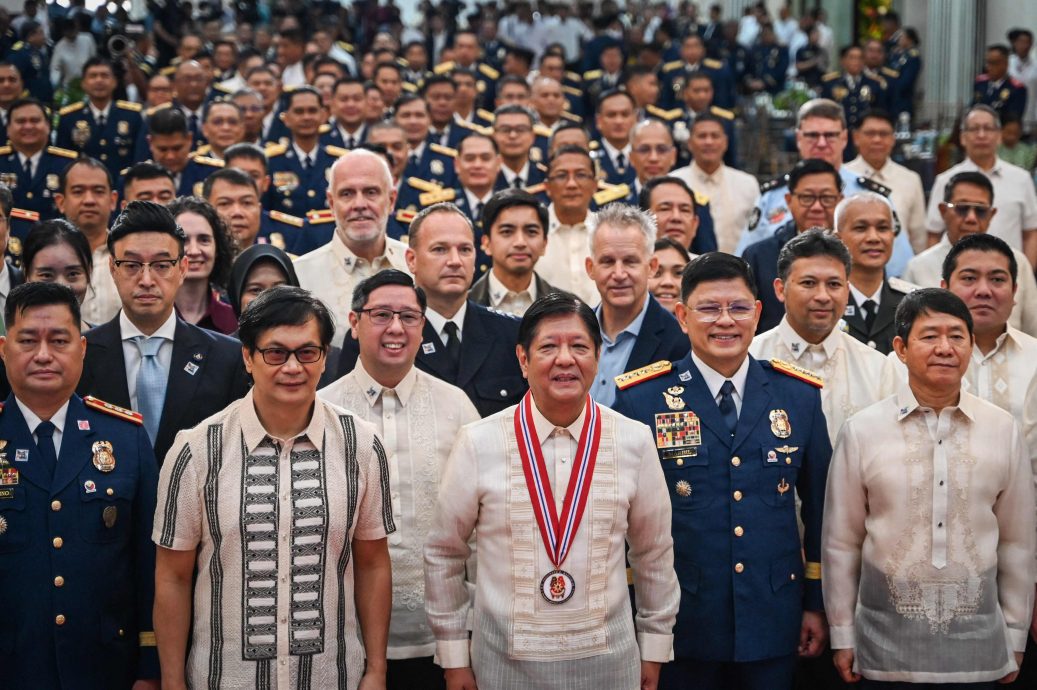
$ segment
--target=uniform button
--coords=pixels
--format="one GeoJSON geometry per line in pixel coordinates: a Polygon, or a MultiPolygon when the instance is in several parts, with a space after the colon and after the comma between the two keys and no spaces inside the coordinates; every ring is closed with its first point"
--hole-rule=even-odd
{"type": "Polygon", "coordinates": [[[506,397],[507,393],[507,390],[505,389],[501,389],[499,393],[501,397],[506,397]]]}
{"type": "Polygon", "coordinates": [[[307,192],[308,197],[310,197],[312,198],[316,196],[316,194],[315,190],[312,190],[312,189],[307,192]]]}
{"type": "Polygon", "coordinates": [[[287,660],[283,658],[279,661],[282,666],[286,665],[287,661],[287,660]]]}
{"type": "Polygon", "coordinates": [[[32,193],[31,191],[26,193],[26,198],[31,199],[33,198],[33,191],[32,193]]]}
{"type": "Polygon", "coordinates": [[[791,575],[790,573],[790,579],[791,581],[795,581],[796,580],[796,576],[793,572],[791,575]]]}
{"type": "Polygon", "coordinates": [[[109,488],[105,491],[108,496],[112,496],[115,493],[113,488],[109,488]]]}
{"type": "Polygon", "coordinates": [[[66,618],[64,615],[60,614],[55,617],[55,621],[56,625],[61,626],[65,624],[66,618]]]}
{"type": "Polygon", "coordinates": [[[52,511],[56,512],[61,510],[62,505],[60,501],[59,500],[56,500],[52,501],[51,506],[52,511]]]}
{"type": "Polygon", "coordinates": [[[118,636],[122,637],[125,635],[125,631],[123,629],[119,629],[118,632],[118,636]]]}
{"type": "Polygon", "coordinates": [[[731,459],[731,464],[736,467],[740,466],[742,460],[738,457],[736,456],[731,459]]]}
{"type": "Polygon", "coordinates": [[[743,496],[742,492],[738,490],[737,490],[733,492],[733,497],[736,502],[742,500],[743,496]]]}
{"type": "Polygon", "coordinates": [[[736,526],[734,529],[734,535],[737,537],[741,537],[744,533],[744,529],[740,526],[736,526]]]}
{"type": "Polygon", "coordinates": [[[60,537],[55,537],[52,542],[54,548],[58,549],[62,548],[63,544],[63,539],[60,537]]]}
{"type": "Polygon", "coordinates": [[[877,347],[876,342],[872,340],[867,342],[868,347],[875,349],[877,347]]]}
{"type": "Polygon", "coordinates": [[[64,584],[64,578],[61,576],[56,576],[54,579],[54,586],[59,588],[63,586],[64,584]]]}
{"type": "Polygon", "coordinates": [[[106,146],[107,144],[106,140],[103,139],[98,143],[102,146],[106,146]]]}
{"type": "Polygon", "coordinates": [[[786,457],[786,459],[785,460],[787,465],[790,465],[791,463],[792,462],[790,457],[786,457]]]}
{"type": "Polygon", "coordinates": [[[107,160],[107,154],[102,153],[99,158],[103,161],[107,160]]]}
{"type": "Polygon", "coordinates": [[[742,573],[744,570],[744,565],[740,562],[735,564],[734,569],[736,573],[742,573]]]}
{"type": "Polygon", "coordinates": [[[683,459],[677,459],[676,462],[677,466],[683,466],[684,462],[683,459]]]}

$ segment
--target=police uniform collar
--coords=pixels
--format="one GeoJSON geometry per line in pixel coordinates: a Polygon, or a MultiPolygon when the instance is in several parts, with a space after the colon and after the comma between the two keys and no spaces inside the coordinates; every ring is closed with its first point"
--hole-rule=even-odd
{"type": "Polygon", "coordinates": [[[34,177],[38,171],[38,167],[44,151],[45,147],[32,155],[29,156],[19,151],[18,156],[19,161],[24,168],[26,160],[31,161],[32,169],[34,177]]]}
{"type": "Polygon", "coordinates": [[[460,337],[463,339],[464,323],[467,310],[467,300],[465,300],[454,316],[448,319],[431,308],[427,308],[425,316],[427,320],[437,335],[445,343],[444,327],[449,320],[457,325],[460,337]]]}
{"type": "MultiPolygon", "coordinates": [[[[899,384],[896,396],[897,404],[897,420],[902,421],[917,410],[926,410],[930,408],[923,408],[916,398],[909,384],[905,381],[899,384]]],[[[944,409],[956,409],[962,412],[967,419],[973,422],[975,421],[979,399],[963,390],[959,394],[959,400],[957,406],[944,409]]]]}
{"type": "Polygon", "coordinates": [[[702,377],[714,400],[718,398],[722,386],[726,380],[731,380],[735,388],[735,392],[739,399],[745,401],[745,387],[749,366],[749,354],[745,356],[742,363],[736,372],[729,378],[724,376],[704,363],[693,351],[691,355],[692,360],[702,377]]]}
{"type": "MultiPolygon", "coordinates": [[[[788,348],[796,360],[800,359],[808,350],[813,343],[808,342],[799,335],[789,323],[786,315],[782,319],[777,327],[780,339],[788,348]]],[[[834,357],[840,345],[840,337],[843,333],[837,328],[833,328],[826,338],[820,343],[828,360],[834,357]]]]}
{"type": "Polygon", "coordinates": [[[315,163],[320,150],[320,146],[318,142],[311,151],[307,153],[300,148],[294,138],[292,140],[292,147],[299,161],[301,161],[305,158],[310,158],[313,164],[315,163]]]}
{"type": "Polygon", "coordinates": [[[547,442],[556,429],[563,428],[570,434],[573,439],[578,440],[581,435],[587,410],[586,403],[578,416],[572,423],[565,427],[560,427],[546,418],[541,412],[534,396],[532,408],[532,414],[534,425],[539,440],[542,445],[547,442]]]}
{"type": "MultiPolygon", "coordinates": [[[[368,403],[373,407],[382,396],[385,387],[370,375],[359,357],[354,370],[356,382],[368,403]]],[[[393,389],[401,405],[406,406],[414,390],[417,379],[417,371],[413,364],[404,377],[393,389]]]]}
{"type": "MultiPolygon", "coordinates": [[[[34,434],[37,426],[44,421],[24,403],[16,396],[14,396],[15,401],[25,421],[30,433],[34,434]]],[[[64,432],[67,413],[70,401],[66,400],[64,404],[50,417],[49,421],[54,424],[56,430],[55,434],[64,432]]]]}
{"type": "MultiPolygon", "coordinates": [[[[282,444],[293,439],[280,439],[269,434],[263,426],[255,410],[254,389],[251,389],[240,402],[239,413],[240,424],[246,452],[250,455],[267,437],[282,444]]],[[[311,418],[305,430],[293,438],[296,439],[306,437],[318,449],[322,448],[325,425],[325,416],[324,406],[320,398],[316,398],[311,418]]]]}
{"type": "Polygon", "coordinates": [[[882,290],[885,285],[885,280],[883,283],[873,295],[866,295],[853,285],[853,282],[849,283],[850,292],[853,297],[856,304],[859,308],[863,303],[863,302],[870,299],[877,305],[881,305],[881,296],[882,290]]]}
{"type": "Polygon", "coordinates": [[[426,142],[423,140],[418,146],[411,149],[408,154],[408,157],[412,156],[416,156],[420,160],[423,156],[424,151],[426,147],[426,142]]]}
{"type": "Polygon", "coordinates": [[[178,106],[182,112],[186,115],[189,121],[191,116],[193,115],[197,117],[199,123],[201,123],[203,119],[204,104],[199,106],[197,110],[192,110],[182,103],[179,103],[178,106]]]}
{"type": "Polygon", "coordinates": [[[88,100],[87,104],[96,123],[101,117],[108,118],[110,114],[112,106],[112,102],[111,99],[103,109],[99,109],[94,106],[93,102],[88,100]]]}
{"type": "Polygon", "coordinates": [[[485,205],[493,197],[493,191],[492,186],[488,193],[482,198],[478,197],[473,191],[466,187],[462,187],[469,205],[469,210],[474,214],[477,204],[481,203],[485,205]]]}
{"type": "Polygon", "coordinates": [[[335,125],[343,139],[344,142],[351,138],[357,143],[362,139],[366,128],[366,123],[361,122],[361,123],[354,133],[350,134],[344,127],[342,124],[336,121],[335,125]]]}
{"type": "Polygon", "coordinates": [[[618,149],[611,144],[605,137],[602,137],[601,142],[602,145],[605,149],[611,161],[615,161],[616,156],[621,152],[624,156],[629,166],[631,146],[628,142],[622,149],[618,149]]]}
{"type": "Polygon", "coordinates": [[[504,174],[508,186],[512,186],[516,176],[520,177],[524,184],[528,184],[529,180],[530,162],[527,158],[522,167],[518,172],[512,170],[506,165],[501,165],[501,170],[504,174]]]}

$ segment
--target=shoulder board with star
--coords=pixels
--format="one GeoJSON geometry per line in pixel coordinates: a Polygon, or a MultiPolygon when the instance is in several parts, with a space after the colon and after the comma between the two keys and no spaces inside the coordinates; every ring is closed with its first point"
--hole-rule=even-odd
{"type": "Polygon", "coordinates": [[[481,118],[490,123],[493,123],[495,119],[495,114],[491,111],[481,108],[476,110],[476,114],[481,118]]]}
{"type": "Polygon", "coordinates": [[[733,111],[715,106],[710,106],[710,112],[711,114],[720,118],[728,120],[735,120],[735,115],[733,111]]]}
{"type": "Polygon", "coordinates": [[[819,388],[823,388],[824,383],[823,378],[810,371],[783,360],[774,358],[770,360],[770,365],[774,370],[819,388]]]}
{"type": "Polygon", "coordinates": [[[678,109],[670,110],[666,110],[653,104],[648,104],[645,109],[648,114],[654,117],[667,121],[671,121],[680,115],[678,109]]]}
{"type": "Polygon", "coordinates": [[[401,84],[402,89],[410,93],[416,93],[419,91],[419,87],[417,85],[407,81],[403,81],[401,84]]]}
{"type": "MultiPolygon", "coordinates": [[[[333,211],[329,209],[322,209],[307,211],[306,220],[312,224],[321,224],[335,221],[335,217],[333,211]]],[[[273,211],[270,214],[272,218],[274,213],[273,211]]]]}
{"type": "Polygon", "coordinates": [[[439,75],[446,74],[452,71],[456,65],[456,61],[448,61],[442,62],[434,66],[432,70],[434,74],[439,75]]]}
{"type": "Polygon", "coordinates": [[[192,159],[197,163],[212,167],[218,167],[222,168],[225,164],[223,160],[207,156],[197,155],[192,159]]]}
{"type": "Polygon", "coordinates": [[[560,113],[560,117],[567,120],[578,123],[582,123],[584,119],[580,116],[567,111],[563,111],[560,113]]]}
{"type": "Polygon", "coordinates": [[[218,92],[227,95],[233,94],[233,91],[225,85],[221,83],[217,82],[212,85],[213,89],[218,92]]]}
{"type": "Polygon", "coordinates": [[[69,114],[83,109],[86,104],[81,101],[76,103],[71,104],[62,108],[58,112],[59,116],[64,116],[69,114]]]}
{"type": "Polygon", "coordinates": [[[826,74],[821,77],[821,81],[824,82],[832,81],[841,77],[841,73],[837,71],[826,73],[826,74]]]}
{"type": "Polygon", "coordinates": [[[675,60],[666,63],[662,66],[662,72],[667,73],[684,67],[684,60],[675,60]]]}
{"type": "Polygon", "coordinates": [[[919,289],[919,286],[897,277],[888,277],[887,282],[890,288],[896,291],[904,294],[908,294],[919,289]]]}
{"type": "Polygon", "coordinates": [[[282,155],[286,153],[288,149],[286,145],[278,143],[271,143],[266,146],[264,150],[265,155],[269,158],[282,155]]]}
{"type": "Polygon", "coordinates": [[[409,225],[417,215],[416,211],[406,209],[402,209],[397,211],[395,216],[396,220],[402,223],[409,225]]]}
{"type": "Polygon", "coordinates": [[[414,188],[426,192],[433,192],[438,191],[443,188],[441,185],[412,176],[407,179],[407,183],[414,188]]]}
{"type": "Polygon", "coordinates": [[[563,92],[575,96],[582,96],[584,93],[577,88],[572,86],[567,85],[563,85],[562,88],[563,92]]]}
{"type": "Polygon", "coordinates": [[[143,426],[143,414],[108,403],[92,396],[87,396],[83,398],[84,404],[90,408],[117,418],[143,426]]]}
{"type": "Polygon", "coordinates": [[[430,143],[429,147],[432,151],[455,159],[458,153],[456,149],[436,143],[430,143]]]}
{"type": "Polygon", "coordinates": [[[211,151],[211,144],[205,144],[198,147],[194,152],[196,155],[200,155],[204,156],[209,154],[211,151]]]}
{"type": "Polygon", "coordinates": [[[525,187],[524,186],[524,191],[530,194],[535,195],[546,191],[546,184],[542,182],[537,184],[525,187]]]}
{"type": "Polygon", "coordinates": [[[648,365],[614,377],[614,382],[619,390],[624,390],[640,383],[656,378],[672,371],[673,369],[673,363],[668,360],[661,360],[648,365]]]}
{"type": "Polygon", "coordinates": [[[304,224],[304,219],[276,210],[271,210],[269,213],[269,217],[273,220],[298,227],[302,227],[304,224]]]}
{"type": "Polygon", "coordinates": [[[9,144],[4,146],[0,147],[0,156],[7,155],[13,152],[13,148],[9,144]]]}
{"type": "Polygon", "coordinates": [[[712,69],[722,69],[724,65],[721,61],[713,58],[704,58],[702,61],[703,66],[712,69]]]}
{"type": "Polygon", "coordinates": [[[51,154],[73,159],[78,158],[79,154],[75,151],[48,145],[47,152],[51,154]]]}
{"type": "Polygon", "coordinates": [[[349,149],[332,145],[325,145],[324,149],[326,153],[337,158],[349,153],[349,149]]]}
{"type": "Polygon", "coordinates": [[[891,194],[892,190],[889,188],[869,178],[861,176],[857,178],[857,183],[867,190],[880,194],[887,197],[891,194]]]}
{"type": "Polygon", "coordinates": [[[593,196],[594,201],[600,206],[625,198],[631,193],[628,184],[619,184],[612,187],[595,193],[593,196]]]}
{"type": "Polygon", "coordinates": [[[38,222],[40,219],[40,215],[38,212],[34,211],[16,208],[12,208],[10,214],[11,218],[23,220],[31,222],[38,222]]]}
{"type": "Polygon", "coordinates": [[[160,110],[172,107],[170,103],[162,103],[164,104],[157,105],[150,108],[145,111],[145,115],[149,117],[153,115],[160,110]]]}
{"type": "Polygon", "coordinates": [[[601,77],[603,73],[601,69],[593,69],[595,70],[590,70],[583,73],[582,77],[584,81],[590,81],[595,80],[601,77]]]}
{"type": "Polygon", "coordinates": [[[454,123],[461,127],[488,137],[492,137],[493,131],[491,127],[484,127],[466,120],[460,120],[454,123]]]}
{"type": "Polygon", "coordinates": [[[117,100],[115,104],[117,108],[130,111],[136,112],[140,113],[143,109],[143,104],[124,100],[117,100]]]}
{"type": "Polygon", "coordinates": [[[582,77],[578,72],[566,71],[564,77],[571,81],[576,82],[582,81],[582,77]]]}
{"type": "Polygon", "coordinates": [[[492,80],[497,80],[500,76],[499,71],[489,65],[482,63],[480,63],[478,67],[478,71],[485,76],[492,80]]]}
{"type": "Polygon", "coordinates": [[[761,194],[763,194],[787,185],[787,178],[783,175],[766,182],[761,187],[761,194]]]}
{"type": "Polygon", "coordinates": [[[887,66],[883,66],[880,70],[881,73],[886,76],[894,79],[899,77],[900,75],[899,71],[893,68],[887,66]]]}
{"type": "Polygon", "coordinates": [[[444,188],[436,191],[426,192],[419,195],[419,203],[424,207],[430,206],[439,203],[455,201],[456,195],[455,189],[448,189],[444,188]]]}
{"type": "Polygon", "coordinates": [[[552,129],[542,124],[536,124],[534,127],[534,133],[539,136],[547,137],[547,138],[551,137],[552,133],[552,129]]]}

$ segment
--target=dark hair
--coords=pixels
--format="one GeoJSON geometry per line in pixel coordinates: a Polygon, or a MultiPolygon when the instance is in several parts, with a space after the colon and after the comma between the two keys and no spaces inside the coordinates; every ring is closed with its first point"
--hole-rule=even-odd
{"type": "Polygon", "coordinates": [[[880,108],[871,108],[862,115],[859,121],[858,129],[863,126],[864,122],[869,119],[879,119],[887,123],[892,127],[896,128],[896,123],[892,114],[887,110],[880,108]]]}
{"type": "Polygon", "coordinates": [[[682,90],[687,88],[692,82],[699,81],[708,81],[715,90],[715,86],[713,78],[707,73],[701,70],[696,69],[687,76],[682,90]]]}
{"type": "Polygon", "coordinates": [[[956,174],[949,179],[944,188],[943,199],[944,203],[948,203],[952,199],[954,190],[958,184],[968,184],[979,187],[987,192],[989,196],[991,205],[994,200],[994,189],[992,184],[987,176],[977,171],[965,171],[956,174]]]}
{"type": "Polygon", "coordinates": [[[548,148],[550,149],[554,142],[556,135],[560,132],[573,129],[581,131],[589,142],[591,139],[590,135],[585,127],[578,122],[566,119],[563,119],[558,122],[557,126],[552,133],[549,139],[549,143],[548,148]]]}
{"type": "Polygon", "coordinates": [[[36,98],[32,97],[26,97],[15,100],[8,108],[7,119],[9,124],[14,115],[15,111],[24,107],[28,107],[33,106],[39,108],[43,114],[48,128],[52,127],[51,126],[49,109],[45,106],[43,102],[36,98]]]}
{"type": "Polygon", "coordinates": [[[971,233],[966,235],[953,245],[942,263],[942,277],[946,284],[950,285],[950,277],[957,268],[959,256],[964,252],[971,250],[983,252],[1000,253],[1006,257],[1013,285],[1017,282],[1019,268],[1017,260],[1011,247],[1003,239],[984,233],[971,233]]]}
{"type": "Polygon", "coordinates": [[[314,96],[317,100],[318,104],[322,104],[322,98],[320,92],[314,87],[307,84],[301,85],[289,91],[286,91],[283,97],[283,107],[285,111],[289,110],[292,106],[294,99],[299,96],[308,95],[314,96]]]}
{"type": "Polygon", "coordinates": [[[145,161],[133,165],[121,173],[124,191],[129,187],[132,182],[136,180],[149,180],[163,178],[167,179],[175,186],[175,178],[169,170],[151,161],[145,161]]]}
{"type": "Polygon", "coordinates": [[[848,55],[850,51],[855,50],[862,50],[861,46],[854,43],[843,45],[839,52],[839,57],[844,58],[848,55]]]}
{"type": "Polygon", "coordinates": [[[547,164],[549,169],[559,158],[565,155],[578,155],[587,159],[593,172],[596,168],[594,160],[590,153],[587,149],[575,144],[565,144],[558,149],[549,159],[547,164]]]}
{"type": "Polygon", "coordinates": [[[262,73],[266,73],[273,77],[276,81],[280,81],[280,77],[278,75],[268,64],[265,63],[251,68],[245,76],[246,81],[256,74],[262,73]]]}
{"type": "Polygon", "coordinates": [[[202,187],[202,195],[206,200],[211,196],[212,190],[216,182],[221,181],[225,181],[234,186],[247,187],[251,189],[258,195],[259,193],[258,186],[255,181],[249,174],[238,168],[232,167],[224,167],[210,174],[204,181],[202,187]]]}
{"type": "Polygon", "coordinates": [[[452,90],[457,89],[449,75],[443,74],[434,74],[425,80],[420,90],[420,92],[423,97],[427,95],[428,90],[432,87],[438,85],[448,85],[452,90]]]}
{"type": "Polygon", "coordinates": [[[681,282],[681,301],[686,302],[691,293],[702,283],[727,280],[742,280],[755,298],[757,294],[754,272],[749,264],[743,259],[730,254],[719,252],[709,252],[697,257],[687,264],[682,273],[681,282]]]}
{"type": "Polygon", "coordinates": [[[497,81],[496,90],[498,94],[502,91],[504,86],[509,85],[518,85],[529,94],[531,91],[531,86],[525,79],[517,75],[508,74],[503,76],[497,81]]]}
{"type": "Polygon", "coordinates": [[[491,145],[495,153],[499,154],[499,148],[495,139],[491,136],[478,132],[473,132],[463,137],[457,144],[456,148],[458,155],[463,153],[465,142],[469,140],[482,139],[488,141],[491,145]]]}
{"type": "Polygon", "coordinates": [[[427,113],[429,112],[428,103],[422,97],[415,93],[403,91],[393,105],[393,112],[398,113],[401,108],[412,103],[421,103],[427,113]]]}
{"type": "Polygon", "coordinates": [[[535,57],[535,53],[527,48],[521,46],[513,45],[506,48],[506,54],[514,57],[524,62],[527,66],[531,65],[535,57]]]}
{"type": "Polygon", "coordinates": [[[1000,117],[1002,128],[1007,125],[1012,123],[1022,125],[1022,118],[1019,112],[1013,111],[1006,111],[1001,113],[1000,117]]]}
{"type": "Polygon", "coordinates": [[[89,281],[93,271],[92,254],[87,238],[77,227],[67,220],[59,218],[46,221],[34,225],[25,238],[23,245],[22,259],[26,277],[31,271],[33,262],[37,254],[48,247],[65,244],[70,246],[81,263],[89,281]]]}
{"type": "Polygon", "coordinates": [[[280,31],[279,35],[281,39],[296,44],[305,44],[305,38],[301,28],[288,28],[280,31]]]}
{"type": "Polygon", "coordinates": [[[995,52],[1006,58],[1010,55],[1010,51],[1009,47],[1003,44],[995,44],[987,46],[986,52],[995,52]]]}
{"type": "Polygon", "coordinates": [[[1033,34],[1030,30],[1023,28],[1014,28],[1008,32],[1007,37],[1009,41],[1014,43],[1017,39],[1024,35],[1029,37],[1032,42],[1033,38],[1033,34]]]}
{"type": "Polygon", "coordinates": [[[16,316],[31,308],[44,306],[57,305],[67,306],[71,314],[76,331],[80,331],[81,316],[80,307],[74,292],[68,286],[53,282],[27,282],[13,288],[8,295],[4,310],[4,318],[8,333],[13,328],[16,322],[16,316]]]}
{"type": "Polygon", "coordinates": [[[452,81],[459,76],[468,77],[477,82],[478,79],[474,70],[458,66],[452,69],[449,74],[452,81]]]}
{"type": "Polygon", "coordinates": [[[670,175],[653,177],[644,184],[638,198],[638,204],[642,211],[650,211],[651,201],[651,196],[658,187],[668,183],[679,187],[685,191],[689,196],[692,202],[693,210],[697,210],[699,205],[694,192],[686,182],[681,178],[670,175]]]}
{"type": "Polygon", "coordinates": [[[210,114],[215,107],[224,106],[230,107],[236,111],[238,115],[243,117],[243,113],[242,108],[229,97],[221,97],[210,101],[204,108],[202,120],[203,122],[207,122],[210,114]]]}
{"type": "Polygon", "coordinates": [[[377,63],[372,73],[372,79],[376,79],[379,72],[383,69],[391,69],[396,72],[398,76],[402,76],[402,68],[394,62],[388,62],[384,61],[377,63]]]}
{"type": "Polygon", "coordinates": [[[194,196],[186,196],[177,198],[169,204],[168,208],[174,219],[185,213],[193,213],[204,218],[212,230],[214,242],[214,265],[209,277],[209,282],[222,290],[226,289],[227,281],[233,257],[232,242],[226,225],[213,206],[207,200],[194,196]]]}
{"type": "Polygon", "coordinates": [[[595,353],[599,352],[602,344],[602,338],[598,321],[591,307],[574,294],[563,291],[559,291],[538,297],[526,311],[519,326],[517,344],[528,352],[542,321],[557,316],[575,315],[579,317],[595,345],[595,353]]]}
{"type": "Polygon", "coordinates": [[[177,242],[179,249],[179,255],[182,256],[186,239],[184,232],[176,223],[174,218],[169,209],[164,205],[150,201],[135,200],[130,202],[114,222],[107,239],[107,246],[110,253],[114,255],[114,246],[117,241],[131,234],[150,232],[166,234],[174,238],[177,242]]]}
{"type": "Polygon", "coordinates": [[[293,286],[281,285],[264,291],[250,303],[240,316],[238,336],[242,344],[251,353],[255,353],[259,337],[265,331],[282,326],[301,326],[312,318],[317,320],[321,336],[321,345],[326,349],[334,338],[335,328],[334,320],[325,304],[303,288],[293,286]]]}
{"type": "Polygon", "coordinates": [[[721,127],[726,138],[727,132],[725,126],[725,121],[718,117],[708,112],[696,116],[690,126],[690,130],[694,131],[696,125],[703,123],[715,123],[721,127]]]}
{"type": "Polygon", "coordinates": [[[9,220],[10,218],[13,207],[13,195],[9,187],[5,183],[0,183],[0,210],[5,218],[9,220]]]}
{"type": "Polygon", "coordinates": [[[616,97],[623,97],[627,99],[631,105],[633,109],[637,110],[637,105],[633,97],[628,91],[622,89],[614,88],[603,91],[599,96],[596,103],[595,111],[599,111],[605,102],[610,99],[616,97]]]}
{"type": "Polygon", "coordinates": [[[802,178],[808,175],[819,174],[829,174],[833,176],[837,190],[841,192],[843,187],[843,182],[837,169],[829,163],[821,159],[805,159],[796,163],[786,177],[789,192],[794,192],[802,178]]]}
{"type": "Polygon", "coordinates": [[[546,237],[549,224],[549,214],[547,208],[533,195],[521,189],[505,189],[494,194],[484,206],[481,219],[483,231],[488,237],[491,233],[493,225],[504,211],[512,208],[525,207],[534,209],[543,231],[546,237]]]}
{"type": "Polygon", "coordinates": [[[191,135],[187,119],[183,112],[179,108],[167,107],[162,107],[148,118],[148,131],[151,136],[160,135],[174,135],[179,134],[187,136],[191,135]]]}
{"type": "Polygon", "coordinates": [[[523,105],[515,103],[510,103],[498,107],[494,112],[494,127],[499,118],[504,115],[520,114],[529,118],[531,126],[536,123],[537,117],[532,109],[523,105]]]}
{"type": "Polygon", "coordinates": [[[896,334],[906,345],[911,330],[918,317],[922,315],[947,314],[966,323],[968,334],[973,337],[974,326],[972,317],[968,308],[960,298],[948,290],[940,288],[922,288],[907,294],[899,303],[896,309],[894,320],[896,334]]]}
{"type": "Polygon", "coordinates": [[[81,74],[84,78],[87,72],[91,68],[100,66],[108,68],[114,77],[115,75],[115,69],[113,63],[107,57],[96,55],[87,60],[83,65],[81,74]]]}
{"type": "Polygon", "coordinates": [[[244,158],[256,161],[261,162],[264,168],[264,171],[268,170],[268,161],[263,149],[253,143],[241,142],[228,147],[224,152],[225,167],[234,167],[230,160],[238,158],[244,158]]]}
{"type": "Polygon", "coordinates": [[[287,285],[299,287],[299,282],[291,259],[285,251],[270,244],[254,244],[240,253],[235,260],[231,268],[227,289],[228,299],[237,317],[241,316],[241,300],[248,277],[255,266],[262,264],[270,264],[276,266],[285,276],[287,285]]]}
{"type": "Polygon", "coordinates": [[[623,79],[623,83],[627,84],[631,81],[637,78],[656,74],[654,69],[642,64],[636,64],[627,68],[624,72],[623,79]]]}
{"type": "Polygon", "coordinates": [[[424,290],[416,285],[412,277],[407,273],[397,269],[389,268],[380,271],[359,282],[355,287],[352,296],[351,311],[358,313],[362,310],[374,291],[382,286],[394,285],[413,288],[422,313],[427,309],[427,299],[424,290]]]}
{"type": "Polygon", "coordinates": [[[653,246],[653,253],[666,250],[673,250],[678,252],[682,257],[686,265],[691,260],[691,256],[687,248],[682,245],[671,237],[667,236],[657,238],[653,246]]]}
{"type": "Polygon", "coordinates": [[[103,172],[108,185],[109,193],[115,187],[111,173],[105,165],[95,158],[85,155],[81,155],[80,157],[66,165],[59,174],[59,182],[58,186],[62,194],[67,194],[67,186],[68,178],[73,168],[79,166],[83,166],[94,170],[98,170],[103,172]]]}
{"type": "Polygon", "coordinates": [[[333,86],[332,91],[333,95],[337,91],[340,86],[347,85],[356,85],[363,88],[363,82],[355,77],[348,75],[338,78],[333,86]]]}
{"type": "Polygon", "coordinates": [[[778,276],[784,283],[787,279],[793,265],[797,259],[817,257],[821,256],[835,259],[842,264],[848,277],[851,271],[851,255],[843,242],[834,236],[817,229],[811,229],[796,236],[789,240],[780,251],[777,262],[777,270],[778,276]]]}

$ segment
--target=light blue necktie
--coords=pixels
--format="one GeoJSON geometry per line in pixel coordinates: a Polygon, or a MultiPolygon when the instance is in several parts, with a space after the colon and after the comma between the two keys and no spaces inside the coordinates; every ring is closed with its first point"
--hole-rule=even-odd
{"type": "Polygon", "coordinates": [[[141,354],[141,361],[136,380],[136,392],[138,411],[143,415],[144,425],[152,443],[154,445],[163,409],[167,383],[167,373],[158,360],[157,355],[165,339],[160,337],[135,336],[134,340],[141,354]]]}

